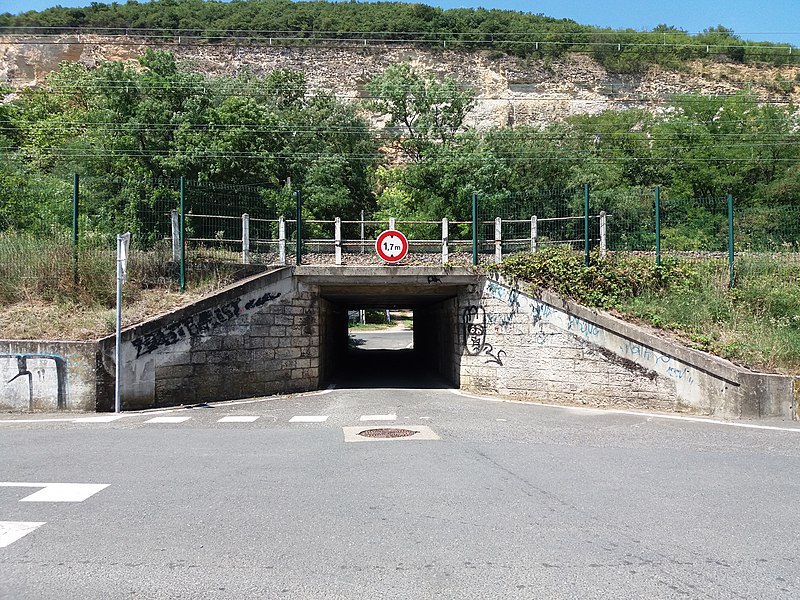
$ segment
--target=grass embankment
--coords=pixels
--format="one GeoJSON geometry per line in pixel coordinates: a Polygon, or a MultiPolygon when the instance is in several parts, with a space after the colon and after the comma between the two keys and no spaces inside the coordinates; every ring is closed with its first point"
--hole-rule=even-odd
{"type": "Polygon", "coordinates": [[[502,275],[524,281],[534,288],[547,288],[585,305],[614,311],[626,317],[670,333],[693,347],[710,352],[754,369],[793,374],[800,373],[800,259],[797,255],[771,256],[741,256],[736,258],[736,286],[731,290],[726,261],[713,259],[687,259],[664,257],[660,266],[656,265],[653,257],[613,254],[604,259],[593,253],[588,267],[583,265],[583,256],[567,249],[551,248],[532,254],[513,255],[496,267],[502,275]]]}
{"type": "MultiPolygon", "coordinates": [[[[116,279],[115,251],[81,251],[77,265],[77,281],[74,276],[72,254],[68,245],[57,241],[46,244],[39,240],[30,240],[20,237],[0,236],[0,339],[42,339],[87,340],[105,336],[115,331],[116,279]]],[[[128,264],[128,277],[123,289],[123,326],[128,326],[191,302],[233,281],[235,267],[225,268],[214,266],[190,271],[187,275],[187,292],[179,293],[176,267],[167,251],[163,249],[150,252],[132,252],[128,264]]]]}

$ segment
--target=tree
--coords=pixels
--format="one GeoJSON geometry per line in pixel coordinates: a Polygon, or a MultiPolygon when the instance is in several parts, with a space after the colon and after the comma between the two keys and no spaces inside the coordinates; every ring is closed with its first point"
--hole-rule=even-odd
{"type": "Polygon", "coordinates": [[[474,104],[474,93],[468,89],[464,89],[449,75],[440,81],[432,76],[419,74],[410,64],[402,63],[388,68],[366,86],[372,98],[367,107],[389,117],[386,128],[399,128],[393,139],[413,160],[421,160],[424,150],[435,143],[446,145],[452,142],[456,134],[462,127],[467,114],[474,104]]]}

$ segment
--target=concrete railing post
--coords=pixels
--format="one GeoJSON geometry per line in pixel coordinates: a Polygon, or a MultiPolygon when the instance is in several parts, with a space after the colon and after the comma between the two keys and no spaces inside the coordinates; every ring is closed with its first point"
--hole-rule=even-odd
{"type": "Polygon", "coordinates": [[[502,260],[502,221],[501,217],[496,217],[495,222],[495,263],[500,263],[502,260]]]}
{"type": "Polygon", "coordinates": [[[279,219],[279,265],[286,265],[286,230],[285,217],[281,216],[279,219]]]}
{"type": "Polygon", "coordinates": [[[360,230],[360,239],[361,243],[360,248],[361,254],[365,254],[365,229],[364,212],[362,209],[361,213],[360,230]]]}
{"type": "Polygon", "coordinates": [[[246,213],[242,215],[242,260],[243,264],[250,264],[250,225],[249,214],[246,213]]]}
{"type": "Polygon", "coordinates": [[[447,218],[442,218],[442,264],[446,264],[449,260],[449,222],[447,218]]]}
{"type": "Polygon", "coordinates": [[[607,250],[607,216],[605,211],[600,211],[600,249],[601,257],[605,258],[607,250]]]}
{"type": "Polygon", "coordinates": [[[342,265],[342,243],[341,222],[341,218],[336,216],[335,221],[335,235],[334,240],[335,262],[336,265],[342,265]]]}
{"type": "Polygon", "coordinates": [[[531,216],[530,235],[530,252],[535,253],[537,248],[538,234],[538,221],[536,216],[531,216]]]}
{"type": "Polygon", "coordinates": [[[172,210],[170,214],[171,220],[172,250],[173,261],[178,262],[180,259],[180,221],[179,212],[176,210],[172,210]]]}

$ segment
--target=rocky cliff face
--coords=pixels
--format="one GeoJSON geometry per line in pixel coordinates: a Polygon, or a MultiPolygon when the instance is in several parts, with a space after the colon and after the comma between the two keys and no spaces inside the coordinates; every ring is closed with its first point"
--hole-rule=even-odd
{"type": "MultiPolygon", "coordinates": [[[[698,62],[688,64],[684,71],[671,71],[655,66],[640,74],[612,74],[589,56],[572,55],[557,59],[521,59],[490,51],[469,51],[390,46],[345,46],[327,47],[212,45],[171,43],[155,46],[171,51],[178,59],[205,73],[231,75],[244,71],[262,74],[277,68],[290,68],[304,71],[311,89],[327,89],[344,98],[357,99],[364,96],[364,84],[391,64],[405,60],[421,70],[443,75],[449,74],[476,91],[477,102],[467,124],[480,129],[500,126],[539,125],[561,120],[571,115],[599,113],[606,110],[638,107],[656,111],[672,95],[685,93],[728,94],[748,88],[764,102],[800,104],[800,66],[774,67],[698,62]]],[[[132,61],[153,43],[133,38],[72,35],[55,38],[0,38],[0,80],[17,88],[35,84],[63,61],[78,61],[91,66],[107,60],[132,61]]]]}

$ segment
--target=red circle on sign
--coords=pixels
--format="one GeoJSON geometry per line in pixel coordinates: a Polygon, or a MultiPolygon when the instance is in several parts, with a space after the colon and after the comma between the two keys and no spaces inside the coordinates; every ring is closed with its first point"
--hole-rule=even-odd
{"type": "Polygon", "coordinates": [[[376,240],[376,251],[380,258],[387,262],[395,263],[405,258],[408,252],[408,241],[404,234],[395,230],[386,230],[379,235],[376,240]]]}

